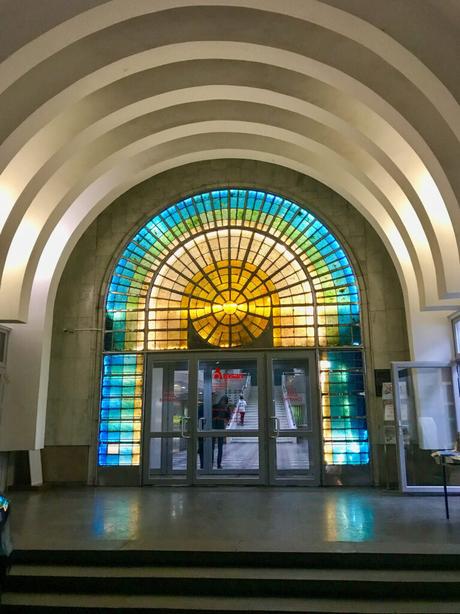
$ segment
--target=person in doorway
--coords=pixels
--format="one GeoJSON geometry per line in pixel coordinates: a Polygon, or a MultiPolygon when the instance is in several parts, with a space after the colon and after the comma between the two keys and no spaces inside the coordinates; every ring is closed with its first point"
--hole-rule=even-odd
{"type": "MultiPolygon", "coordinates": [[[[231,414],[228,397],[225,394],[217,403],[212,406],[212,428],[216,430],[225,430],[230,420],[231,414]]],[[[214,463],[214,452],[216,441],[218,449],[217,456],[217,468],[222,470],[222,461],[224,437],[213,437],[212,444],[212,458],[214,463]]]]}
{"type": "Polygon", "coordinates": [[[239,420],[239,424],[244,427],[244,421],[247,405],[247,403],[242,394],[241,394],[238,401],[236,405],[236,410],[238,414],[239,420]]]}

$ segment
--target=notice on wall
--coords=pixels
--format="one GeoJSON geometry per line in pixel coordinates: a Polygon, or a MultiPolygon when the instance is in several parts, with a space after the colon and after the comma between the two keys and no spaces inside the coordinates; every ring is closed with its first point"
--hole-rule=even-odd
{"type": "Polygon", "coordinates": [[[383,382],[382,385],[382,400],[385,401],[392,401],[393,397],[393,391],[392,382],[383,382]]]}
{"type": "Polygon", "coordinates": [[[394,406],[392,402],[387,402],[385,403],[384,404],[384,420],[387,421],[394,421],[395,415],[394,410],[394,406]]]}

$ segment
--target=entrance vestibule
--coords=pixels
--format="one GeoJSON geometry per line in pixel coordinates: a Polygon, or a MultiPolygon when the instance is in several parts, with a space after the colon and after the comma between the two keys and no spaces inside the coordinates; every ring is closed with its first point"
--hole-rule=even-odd
{"type": "Polygon", "coordinates": [[[318,485],[320,480],[319,443],[321,439],[317,395],[315,352],[226,352],[206,354],[173,353],[166,355],[150,354],[147,361],[146,374],[147,395],[144,434],[144,449],[143,480],[145,484],[170,482],[199,483],[223,483],[300,484],[318,485]]]}

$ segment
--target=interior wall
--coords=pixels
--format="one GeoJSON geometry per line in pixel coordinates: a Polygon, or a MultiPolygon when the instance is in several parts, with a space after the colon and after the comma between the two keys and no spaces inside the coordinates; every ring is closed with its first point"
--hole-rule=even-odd
{"type": "Polygon", "coordinates": [[[279,193],[308,208],[328,226],[347,251],[355,268],[362,292],[364,341],[366,345],[368,392],[368,410],[375,482],[397,480],[393,449],[385,461],[383,457],[383,413],[380,399],[375,396],[373,369],[389,369],[391,361],[410,359],[403,296],[395,268],[381,240],[366,220],[340,196],[316,180],[282,167],[261,162],[231,159],[196,163],[174,169],[145,181],[122,195],[98,217],[81,238],[69,259],[61,279],[55,303],[44,457],[44,482],[79,482],[85,474],[91,484],[94,480],[95,451],[98,417],[98,391],[102,338],[101,333],[104,292],[109,273],[124,244],[143,222],[160,210],[189,194],[220,186],[256,187],[279,193]]]}

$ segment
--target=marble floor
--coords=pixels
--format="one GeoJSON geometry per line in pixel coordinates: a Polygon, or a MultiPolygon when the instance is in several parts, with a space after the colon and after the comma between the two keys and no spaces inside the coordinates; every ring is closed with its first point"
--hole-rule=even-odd
{"type": "Polygon", "coordinates": [[[127,549],[273,551],[312,552],[321,551],[412,552],[433,552],[460,553],[460,497],[450,497],[451,519],[445,520],[442,496],[403,496],[396,492],[367,488],[219,487],[72,488],[59,488],[9,492],[12,505],[11,524],[14,546],[18,549],[127,549]]]}

